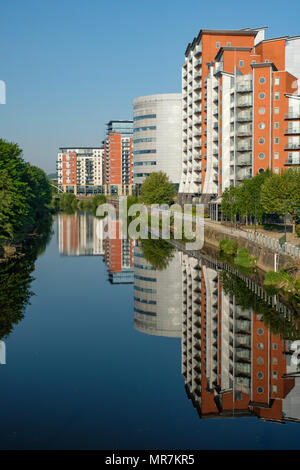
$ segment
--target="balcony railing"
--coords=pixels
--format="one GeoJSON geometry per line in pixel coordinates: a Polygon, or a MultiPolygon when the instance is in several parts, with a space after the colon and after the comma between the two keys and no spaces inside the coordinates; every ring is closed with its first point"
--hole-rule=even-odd
{"type": "Polygon", "coordinates": [[[285,150],[300,150],[300,141],[295,143],[290,143],[284,146],[285,150]]]}
{"type": "Polygon", "coordinates": [[[295,127],[293,128],[289,128],[284,130],[284,134],[287,135],[300,134],[300,127],[295,127]]]}
{"type": "Polygon", "coordinates": [[[252,121],[252,113],[246,113],[248,114],[238,115],[236,117],[236,121],[239,122],[243,122],[252,121]]]}
{"type": "Polygon", "coordinates": [[[286,120],[291,119],[300,119],[300,113],[292,112],[288,112],[290,113],[286,113],[284,116],[284,117],[286,120]]]}
{"type": "Polygon", "coordinates": [[[241,100],[237,100],[236,105],[238,107],[248,107],[252,106],[253,102],[252,99],[245,99],[241,100]]]}
{"type": "Polygon", "coordinates": [[[236,85],[236,91],[240,93],[247,92],[253,91],[252,90],[252,82],[248,81],[250,82],[246,82],[242,83],[236,85]]]}
{"type": "Polygon", "coordinates": [[[252,150],[252,145],[251,143],[247,143],[249,144],[240,145],[236,147],[236,150],[239,151],[247,151],[252,150]]]}
{"type": "Polygon", "coordinates": [[[239,166],[251,166],[252,164],[252,158],[250,157],[246,157],[248,158],[238,158],[236,162],[236,165],[239,166]]]}
{"type": "Polygon", "coordinates": [[[287,166],[294,166],[292,165],[299,166],[300,164],[300,159],[299,157],[297,158],[289,158],[289,159],[285,161],[284,165],[287,166]]]}

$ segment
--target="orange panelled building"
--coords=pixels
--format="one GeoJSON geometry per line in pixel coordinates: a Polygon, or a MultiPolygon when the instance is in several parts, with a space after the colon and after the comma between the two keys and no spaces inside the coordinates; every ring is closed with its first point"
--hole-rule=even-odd
{"type": "Polygon", "coordinates": [[[268,169],[278,173],[287,168],[300,166],[300,98],[299,94],[300,64],[300,37],[285,37],[265,39],[265,28],[252,29],[248,28],[234,31],[210,30],[201,30],[198,36],[187,46],[182,73],[182,128],[183,150],[182,173],[179,191],[182,202],[194,200],[206,203],[217,200],[227,186],[240,184],[243,179],[251,177],[268,169]]]}
{"type": "Polygon", "coordinates": [[[104,142],[104,177],[105,195],[115,195],[124,196],[132,194],[133,186],[133,136],[133,121],[110,121],[107,125],[106,139],[104,142]]]}

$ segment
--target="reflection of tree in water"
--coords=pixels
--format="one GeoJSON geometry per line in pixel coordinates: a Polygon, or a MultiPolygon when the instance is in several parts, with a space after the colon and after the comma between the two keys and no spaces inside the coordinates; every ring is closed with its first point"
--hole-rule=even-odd
{"type": "Polygon", "coordinates": [[[141,239],[141,246],[144,258],[152,265],[152,267],[160,271],[165,270],[174,256],[175,248],[171,244],[166,241],[162,239],[153,240],[151,239],[141,239]]]}
{"type": "Polygon", "coordinates": [[[34,295],[30,288],[31,283],[34,279],[31,274],[34,271],[36,259],[45,251],[46,247],[50,240],[52,234],[51,230],[52,220],[51,215],[42,221],[38,230],[41,236],[35,237],[30,237],[22,243],[22,247],[18,252],[17,256],[0,264],[0,338],[6,337],[12,332],[14,325],[23,319],[25,310],[30,301],[31,296],[34,295]]]}
{"type": "Polygon", "coordinates": [[[241,279],[226,271],[223,271],[221,277],[222,286],[225,294],[234,296],[236,305],[239,305],[241,308],[246,309],[252,308],[256,314],[259,314],[263,316],[263,320],[265,324],[273,334],[280,334],[285,339],[295,340],[300,338],[300,329],[299,318],[296,312],[291,312],[290,318],[284,317],[282,313],[279,312],[265,301],[252,292],[241,279]]]}

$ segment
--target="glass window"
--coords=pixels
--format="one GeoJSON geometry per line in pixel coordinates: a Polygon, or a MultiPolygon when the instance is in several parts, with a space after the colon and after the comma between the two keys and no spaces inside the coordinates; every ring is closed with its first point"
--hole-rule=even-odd
{"type": "Polygon", "coordinates": [[[277,114],[279,114],[279,107],[275,107],[274,109],[274,113],[277,114]]]}
{"type": "Polygon", "coordinates": [[[276,379],[278,378],[277,371],[273,371],[273,375],[272,373],[273,377],[273,379],[277,380],[276,379]]]}
{"type": "Polygon", "coordinates": [[[227,46],[230,47],[231,47],[231,42],[227,42],[227,46]]]}
{"type": "Polygon", "coordinates": [[[274,168],[274,173],[277,174],[279,174],[279,168],[277,167],[274,168]]]}
{"type": "Polygon", "coordinates": [[[274,143],[277,144],[279,144],[279,137],[275,137],[274,139],[274,143]]]}
{"type": "Polygon", "coordinates": [[[263,138],[259,138],[258,140],[259,144],[264,144],[265,143],[265,139],[263,138]]]}
{"type": "Polygon", "coordinates": [[[272,388],[273,393],[277,393],[277,389],[278,391],[277,386],[278,385],[273,385],[272,388]]]}
{"type": "Polygon", "coordinates": [[[263,92],[261,93],[259,93],[259,97],[260,99],[264,99],[265,97],[265,93],[263,92]]]}
{"type": "Polygon", "coordinates": [[[262,335],[264,332],[265,331],[261,328],[260,327],[257,331],[258,335],[262,335]]]}
{"type": "Polygon", "coordinates": [[[260,107],[258,112],[259,112],[260,115],[264,115],[265,113],[265,108],[264,107],[260,107]]]}
{"type": "Polygon", "coordinates": [[[265,123],[264,122],[260,122],[258,126],[260,130],[261,129],[264,129],[265,127],[265,123]]]}
{"type": "Polygon", "coordinates": [[[280,78],[279,77],[275,77],[275,85],[279,85],[280,81],[280,78]]]}
{"type": "Polygon", "coordinates": [[[259,79],[259,83],[262,84],[264,84],[266,80],[265,81],[265,77],[260,77],[259,79]]]}
{"type": "Polygon", "coordinates": [[[261,357],[260,356],[257,360],[257,363],[261,365],[262,364],[264,364],[264,359],[261,357]]]}
{"type": "Polygon", "coordinates": [[[279,129],[279,122],[275,122],[274,124],[274,128],[277,129],[279,129]]]}
{"type": "Polygon", "coordinates": [[[263,343],[259,343],[258,342],[257,347],[259,350],[263,350],[264,348],[264,347],[263,343]]]}
{"type": "Polygon", "coordinates": [[[239,66],[242,67],[244,67],[244,60],[240,60],[239,62],[239,66]]]}
{"type": "Polygon", "coordinates": [[[265,154],[263,153],[259,153],[258,157],[260,158],[258,159],[262,159],[261,160],[265,158],[265,154]]]}
{"type": "Polygon", "coordinates": [[[264,168],[260,168],[258,171],[259,174],[260,172],[260,174],[264,172],[264,168]]]}
{"type": "Polygon", "coordinates": [[[257,377],[260,379],[262,379],[264,376],[262,372],[261,371],[257,373],[257,377]]]}
{"type": "Polygon", "coordinates": [[[278,348],[278,347],[277,343],[273,343],[273,350],[277,350],[278,348]]]}
{"type": "Polygon", "coordinates": [[[263,387],[258,387],[257,390],[258,393],[261,394],[262,394],[264,390],[263,387]]]}
{"type": "Polygon", "coordinates": [[[280,153],[276,152],[274,154],[274,159],[279,159],[279,154],[280,153]]]}
{"type": "Polygon", "coordinates": [[[279,100],[279,92],[275,92],[274,94],[274,98],[275,100],[279,100]]]}
{"type": "Polygon", "coordinates": [[[220,43],[218,42],[216,42],[216,48],[220,48],[220,43]]]}
{"type": "Polygon", "coordinates": [[[274,356],[272,363],[274,364],[272,365],[277,365],[278,363],[278,359],[275,357],[274,356]]]}

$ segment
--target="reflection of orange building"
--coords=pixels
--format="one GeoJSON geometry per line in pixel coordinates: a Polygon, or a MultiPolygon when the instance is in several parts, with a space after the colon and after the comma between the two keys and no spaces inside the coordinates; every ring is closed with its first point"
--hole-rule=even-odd
{"type": "Polygon", "coordinates": [[[188,396],[192,401],[201,418],[220,417],[256,416],[262,419],[282,422],[286,419],[300,420],[300,395],[299,390],[300,370],[291,364],[288,343],[277,334],[271,333],[262,320],[252,309],[244,309],[237,305],[234,296],[226,295],[223,291],[217,271],[192,258],[183,256],[183,323],[182,346],[182,371],[188,396]]]}
{"type": "Polygon", "coordinates": [[[105,238],[105,261],[109,271],[109,278],[110,282],[115,284],[120,283],[133,283],[133,275],[132,254],[133,241],[129,239],[121,239],[120,224],[122,223],[119,221],[114,222],[110,221],[109,224],[115,224],[115,238],[105,238]]]}
{"type": "Polygon", "coordinates": [[[103,246],[104,242],[104,225],[103,221],[94,217],[92,213],[78,211],[73,214],[58,213],[58,238],[59,252],[64,255],[73,256],[104,255],[104,250],[103,246]]]}

